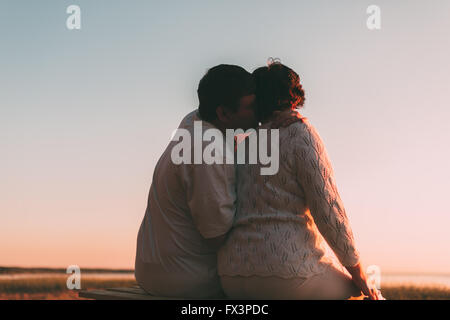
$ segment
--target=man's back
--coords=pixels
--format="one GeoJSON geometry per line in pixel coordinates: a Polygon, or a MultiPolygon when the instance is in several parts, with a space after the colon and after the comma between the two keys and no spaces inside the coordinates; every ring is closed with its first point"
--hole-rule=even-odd
{"type": "MultiPolygon", "coordinates": [[[[156,165],[150,190],[145,215],[138,233],[135,272],[138,283],[151,294],[158,295],[203,298],[220,295],[221,291],[220,281],[217,272],[217,261],[216,250],[208,245],[206,238],[213,238],[223,235],[231,228],[234,216],[236,195],[235,190],[235,172],[233,164],[175,164],[172,159],[174,148],[182,142],[171,141],[156,165]]],[[[191,135],[190,148],[191,154],[194,155],[194,121],[201,121],[196,110],[185,116],[179,127],[187,130],[191,135]]],[[[202,122],[202,130],[216,128],[207,122],[202,122]]]]}

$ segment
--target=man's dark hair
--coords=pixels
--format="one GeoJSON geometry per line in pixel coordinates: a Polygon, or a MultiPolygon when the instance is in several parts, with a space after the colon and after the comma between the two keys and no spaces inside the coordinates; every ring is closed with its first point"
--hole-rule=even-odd
{"type": "Polygon", "coordinates": [[[277,61],[273,61],[267,66],[258,68],[253,73],[256,85],[257,117],[259,121],[267,118],[275,111],[281,111],[289,108],[293,109],[303,107],[305,100],[305,93],[300,82],[300,77],[295,71],[277,61]]]}
{"type": "Polygon", "coordinates": [[[207,72],[200,81],[197,92],[199,100],[199,111],[202,119],[208,121],[214,120],[217,118],[216,109],[221,105],[235,112],[238,110],[239,105],[239,101],[241,97],[255,93],[255,83],[251,74],[241,67],[234,65],[220,64],[208,70],[207,72]]]}

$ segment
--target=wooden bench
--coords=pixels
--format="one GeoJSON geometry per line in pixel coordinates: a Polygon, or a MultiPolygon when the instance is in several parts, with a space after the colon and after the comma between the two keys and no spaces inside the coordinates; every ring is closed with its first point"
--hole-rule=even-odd
{"type": "MultiPolygon", "coordinates": [[[[110,288],[104,289],[82,290],[78,293],[79,297],[100,300],[200,300],[202,299],[184,298],[179,298],[158,296],[154,296],[146,293],[143,289],[136,285],[137,286],[128,287],[110,288]]],[[[363,295],[359,297],[353,297],[348,300],[365,300],[363,295]]],[[[225,298],[223,299],[208,299],[211,300],[228,300],[225,298]]]]}
{"type": "Polygon", "coordinates": [[[78,294],[79,297],[100,300],[199,300],[188,298],[190,299],[168,297],[156,296],[151,295],[147,293],[141,288],[138,286],[131,287],[109,288],[105,289],[81,290],[78,294]]]}

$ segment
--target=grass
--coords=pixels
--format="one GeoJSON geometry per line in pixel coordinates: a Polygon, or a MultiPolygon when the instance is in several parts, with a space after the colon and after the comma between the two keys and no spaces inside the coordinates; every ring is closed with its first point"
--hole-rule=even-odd
{"type": "Polygon", "coordinates": [[[426,286],[419,286],[404,285],[400,286],[385,286],[380,289],[384,297],[389,300],[450,300],[450,289],[444,287],[426,286]]]}
{"type": "MultiPolygon", "coordinates": [[[[0,280],[0,293],[8,293],[12,294],[19,293],[38,293],[47,292],[51,293],[67,291],[66,278],[54,277],[56,278],[32,279],[4,280],[0,280]]],[[[110,279],[86,279],[81,281],[82,289],[90,289],[131,286],[136,285],[136,281],[124,279],[122,280],[110,279]]]]}
{"type": "MultiPolygon", "coordinates": [[[[13,279],[15,280],[4,279],[0,280],[0,299],[78,299],[78,290],[67,290],[66,283],[67,276],[54,276],[56,277],[25,279],[13,279]]],[[[445,300],[450,300],[450,289],[442,287],[395,286],[383,286],[382,293],[385,298],[389,300],[428,300],[432,299],[445,300]]],[[[127,287],[137,285],[134,279],[103,279],[87,278],[81,280],[81,285],[82,289],[96,289],[116,287],[127,287]]]]}
{"type": "MultiPolygon", "coordinates": [[[[51,278],[33,279],[0,280],[0,299],[65,299],[78,299],[78,290],[68,290],[66,284],[67,277],[56,276],[51,278]]],[[[137,285],[136,281],[131,279],[88,279],[81,279],[81,289],[97,289],[117,287],[128,287],[137,285]]]]}

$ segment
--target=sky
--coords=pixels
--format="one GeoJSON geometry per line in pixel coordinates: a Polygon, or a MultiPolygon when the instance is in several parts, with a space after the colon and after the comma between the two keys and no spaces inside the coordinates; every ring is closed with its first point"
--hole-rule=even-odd
{"type": "Polygon", "coordinates": [[[299,73],[306,95],[305,107],[300,111],[320,133],[332,162],[338,190],[345,207],[364,265],[378,264],[382,272],[419,272],[442,273],[450,271],[450,207],[447,202],[450,183],[449,117],[450,85],[450,2],[446,0],[350,1],[170,1],[45,1],[1,0],[0,8],[0,266],[65,267],[75,264],[81,267],[133,268],[137,233],[145,212],[154,166],[183,116],[198,106],[196,91],[199,81],[209,67],[222,63],[237,64],[251,71],[266,64],[268,57],[276,57],[299,73]],[[81,8],[81,30],[68,30],[66,8],[73,3],[81,8]],[[369,30],[366,26],[368,5],[380,6],[381,30],[369,30]]]}

